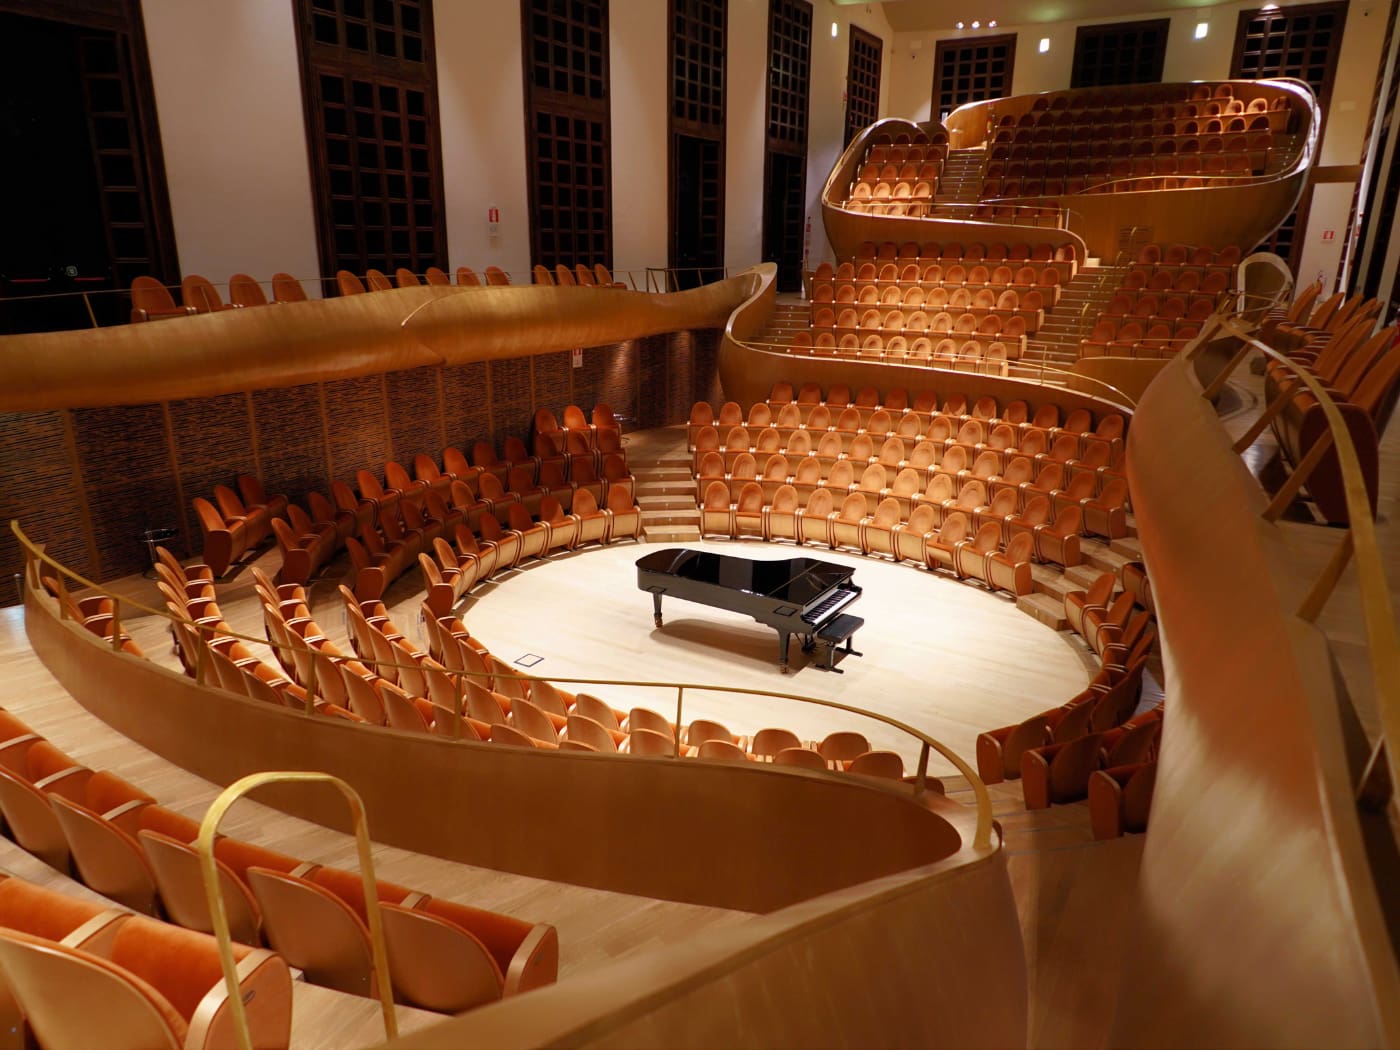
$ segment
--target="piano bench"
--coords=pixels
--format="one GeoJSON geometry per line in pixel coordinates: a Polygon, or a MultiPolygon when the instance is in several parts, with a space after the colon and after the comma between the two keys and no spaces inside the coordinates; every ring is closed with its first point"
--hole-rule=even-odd
{"type": "Polygon", "coordinates": [[[863,654],[853,649],[853,636],[865,624],[863,618],[849,614],[842,614],[835,617],[818,631],[814,637],[824,645],[825,664],[817,664],[824,670],[844,673],[842,669],[835,667],[835,662],[838,651],[845,655],[862,656],[863,654]],[[838,649],[844,643],[844,650],[838,649]]]}

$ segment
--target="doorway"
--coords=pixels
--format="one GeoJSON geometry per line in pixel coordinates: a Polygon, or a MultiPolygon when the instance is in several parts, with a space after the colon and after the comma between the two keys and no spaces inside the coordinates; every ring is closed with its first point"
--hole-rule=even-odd
{"type": "Polygon", "coordinates": [[[673,137],[672,171],[673,176],[671,263],[679,289],[692,288],[723,277],[723,175],[720,162],[720,141],[675,133],[673,137]]]}

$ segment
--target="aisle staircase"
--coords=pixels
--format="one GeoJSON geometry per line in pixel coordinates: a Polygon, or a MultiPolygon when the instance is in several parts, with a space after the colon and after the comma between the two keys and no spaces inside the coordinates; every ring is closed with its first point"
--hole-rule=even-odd
{"type": "MultiPolygon", "coordinates": [[[[1115,265],[1084,265],[1062,288],[1059,300],[1053,308],[1047,311],[1043,322],[1035,334],[1029,338],[1026,351],[1018,361],[1012,363],[1010,371],[1011,376],[1039,377],[1043,365],[1064,369],[1071,368],[1080,356],[1080,340],[1088,335],[1103,308],[1107,305],[1117,287],[1124,268],[1115,265]]],[[[1047,381],[1055,381],[1047,375],[1047,381]]]]}
{"type": "Polygon", "coordinates": [[[966,149],[950,150],[936,188],[934,200],[936,204],[957,203],[974,204],[978,202],[981,183],[981,170],[986,151],[980,147],[966,149]]]}

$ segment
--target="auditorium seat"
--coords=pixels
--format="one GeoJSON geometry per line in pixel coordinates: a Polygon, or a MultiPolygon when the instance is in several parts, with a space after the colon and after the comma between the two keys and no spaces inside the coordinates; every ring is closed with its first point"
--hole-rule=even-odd
{"type": "MultiPolygon", "coordinates": [[[[122,923],[109,942],[94,953],[9,929],[0,934],[0,965],[38,1041],[45,1046],[117,1046],[215,1048],[236,1046],[218,950],[212,937],[137,917],[122,923]]],[[[253,1046],[284,1049],[291,1041],[292,984],[286,961],[269,951],[236,945],[233,952],[253,1046]]]]}

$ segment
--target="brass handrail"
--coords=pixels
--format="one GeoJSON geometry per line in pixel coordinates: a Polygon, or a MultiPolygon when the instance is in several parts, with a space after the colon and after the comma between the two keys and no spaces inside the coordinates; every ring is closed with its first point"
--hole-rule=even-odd
{"type": "MultiPolygon", "coordinates": [[[[1349,521],[1341,544],[1297,610],[1298,617],[1313,622],[1334,591],[1344,568],[1353,557],[1357,562],[1360,599],[1381,730],[1354,790],[1358,801],[1370,791],[1383,761],[1392,787],[1400,784],[1400,763],[1389,740],[1400,742],[1400,631],[1390,599],[1367,488],[1351,433],[1332,396],[1307,368],[1259,340],[1253,332],[1234,319],[1217,315],[1215,329],[1240,340],[1242,347],[1203,390],[1203,398],[1219,392],[1231,373],[1255,350],[1286,367],[1317,401],[1328,425],[1328,433],[1315,444],[1270,503],[1262,516],[1274,523],[1329,449],[1336,449],[1349,521]]],[[[1295,385],[1275,399],[1261,419],[1233,447],[1242,454],[1299,390],[1295,385]]],[[[1189,352],[1188,361],[1199,354],[1208,341],[1204,338],[1189,352]]]]}
{"type": "Polygon", "coordinates": [[[398,1031],[388,961],[364,806],[357,792],[341,778],[317,771],[270,771],[252,774],[241,778],[223,790],[210,806],[202,821],[196,842],[206,897],[210,911],[235,1032],[241,1050],[254,1050],[232,948],[232,939],[214,849],[219,824],[230,807],[246,794],[265,785],[281,783],[327,783],[338,789],[347,801],[352,816],[367,914],[367,923],[386,1039],[397,1039],[398,1031]]]}
{"type": "MultiPolygon", "coordinates": [[[[915,797],[921,797],[926,788],[928,758],[936,750],[968,781],[976,800],[977,818],[973,847],[982,850],[991,846],[992,818],[991,800],[985,784],[969,764],[946,745],[896,718],[838,702],[796,694],[703,683],[557,677],[543,678],[511,672],[520,680],[570,684],[677,690],[678,714],[685,691],[725,693],[768,697],[835,709],[869,718],[913,737],[921,746],[915,782],[915,797]]],[[[199,651],[201,661],[208,646],[204,641],[208,627],[126,597],[120,597],[58,562],[31,541],[16,519],[11,521],[11,530],[21,545],[29,574],[28,585],[43,594],[38,568],[41,562],[57,569],[61,600],[67,596],[66,577],[75,581],[80,587],[111,598],[117,611],[123,603],[144,613],[193,628],[201,643],[199,651]]],[[[461,716],[463,678],[491,677],[491,673],[444,668],[458,682],[455,714],[461,716]]],[[[277,643],[270,639],[242,634],[224,626],[218,635],[279,649],[277,643]]],[[[303,685],[307,694],[305,714],[313,715],[316,695],[315,662],[311,662],[311,680],[303,685]]],[[[113,623],[112,650],[121,650],[120,623],[113,623]]],[[[416,669],[417,665],[375,660],[375,666],[416,669]]],[[[202,661],[195,669],[195,682],[203,686],[206,673],[202,661]]],[[[61,620],[69,616],[65,600],[58,601],[61,620]]],[[[454,737],[459,723],[453,723],[454,737]]],[[[868,786],[881,786],[872,781],[868,786]]]]}

